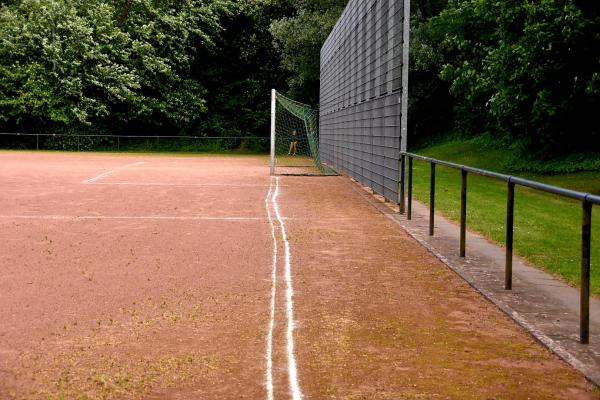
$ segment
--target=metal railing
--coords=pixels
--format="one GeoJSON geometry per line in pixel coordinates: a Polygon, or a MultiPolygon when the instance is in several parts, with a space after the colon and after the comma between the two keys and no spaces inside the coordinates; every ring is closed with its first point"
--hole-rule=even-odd
{"type": "Polygon", "coordinates": [[[0,148],[29,148],[39,150],[43,148],[74,150],[80,151],[92,146],[103,147],[107,146],[122,152],[124,143],[142,140],[153,140],[155,147],[159,147],[161,139],[163,144],[168,140],[181,142],[186,141],[199,143],[214,142],[227,143],[230,147],[243,142],[252,142],[264,146],[269,142],[269,137],[243,136],[210,136],[148,135],[119,135],[107,134],[103,135],[83,134],[58,134],[8,132],[10,133],[0,133],[0,148]],[[47,139],[62,139],[74,139],[73,143],[64,143],[62,145],[47,145],[47,139]],[[10,136],[19,141],[19,143],[7,143],[10,136]],[[108,139],[112,143],[97,143],[102,139],[108,139]],[[27,139],[31,139],[31,143],[27,143],[27,139]],[[32,142],[35,137],[35,146],[32,142]]]}
{"type": "Polygon", "coordinates": [[[406,213],[409,221],[412,217],[413,159],[430,162],[429,236],[434,236],[435,216],[435,185],[436,165],[442,166],[461,171],[460,245],[460,257],[466,257],[466,218],[467,196],[467,179],[469,173],[507,182],[506,233],[505,270],[505,290],[512,290],[512,278],[515,186],[518,185],[553,194],[581,201],[582,207],[581,244],[581,270],[580,309],[580,343],[585,344],[589,343],[589,314],[590,280],[591,230],[592,205],[600,205],[600,196],[571,190],[521,178],[431,158],[408,152],[400,152],[399,210],[402,214],[406,213]],[[406,158],[408,158],[408,176],[406,185],[406,158]],[[406,199],[405,186],[408,186],[408,198],[406,199]]]}

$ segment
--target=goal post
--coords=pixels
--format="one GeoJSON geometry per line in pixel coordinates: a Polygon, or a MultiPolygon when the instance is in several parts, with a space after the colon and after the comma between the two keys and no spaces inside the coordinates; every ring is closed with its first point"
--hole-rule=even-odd
{"type": "Polygon", "coordinates": [[[321,162],[319,151],[318,111],[306,104],[295,101],[279,93],[274,88],[271,92],[271,135],[270,158],[270,175],[336,175],[335,171],[321,162]]]}
{"type": "Polygon", "coordinates": [[[270,144],[270,175],[275,175],[275,142],[276,120],[276,99],[277,93],[276,89],[272,89],[271,94],[271,121],[270,144]]]}

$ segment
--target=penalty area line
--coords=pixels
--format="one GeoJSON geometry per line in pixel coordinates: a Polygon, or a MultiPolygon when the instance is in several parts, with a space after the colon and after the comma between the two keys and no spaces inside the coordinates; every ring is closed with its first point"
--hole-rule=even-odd
{"type": "Polygon", "coordinates": [[[93,184],[97,182],[97,181],[110,175],[118,171],[138,165],[145,164],[145,162],[137,162],[125,165],[113,169],[91,178],[82,182],[84,184],[93,184]]]}
{"type": "Polygon", "coordinates": [[[267,185],[261,184],[239,184],[217,183],[171,183],[149,182],[94,182],[95,185],[118,186],[156,186],[179,187],[267,187],[267,185]]]}
{"type": "Polygon", "coordinates": [[[0,215],[0,219],[48,220],[168,220],[197,221],[201,220],[216,221],[260,221],[264,220],[264,217],[246,217],[226,216],[222,217],[212,216],[141,216],[115,216],[93,215],[78,216],[74,215],[0,215]]]}

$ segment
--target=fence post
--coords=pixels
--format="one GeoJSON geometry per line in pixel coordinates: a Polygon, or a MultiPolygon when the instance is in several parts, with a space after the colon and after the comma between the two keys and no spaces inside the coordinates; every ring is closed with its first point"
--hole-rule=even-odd
{"type": "Polygon", "coordinates": [[[513,252],[514,219],[514,202],[515,184],[509,179],[507,189],[507,202],[506,225],[506,239],[505,262],[505,290],[512,290],[512,274],[513,252]]]}
{"type": "Polygon", "coordinates": [[[435,220],[434,222],[435,199],[435,172],[436,168],[434,162],[431,162],[430,167],[431,167],[430,178],[430,204],[429,227],[429,235],[432,236],[434,235],[434,228],[435,220]]]}
{"type": "Polygon", "coordinates": [[[75,135],[77,136],[77,149],[79,153],[80,150],[80,139],[79,135],[75,135]]]}
{"type": "Polygon", "coordinates": [[[36,150],[39,150],[39,134],[36,134],[36,150]]]}
{"type": "Polygon", "coordinates": [[[466,253],[466,213],[467,191],[467,171],[463,169],[461,171],[461,199],[460,222],[460,257],[465,257],[466,253]]]}
{"type": "Polygon", "coordinates": [[[409,156],[408,177],[408,194],[407,215],[407,219],[411,221],[412,215],[412,201],[413,169],[413,158],[409,156]]]}
{"type": "Polygon", "coordinates": [[[592,205],[593,204],[584,199],[582,206],[583,211],[582,220],[582,248],[581,271],[581,288],[580,293],[581,297],[580,302],[580,341],[583,345],[589,343],[589,305],[590,283],[590,258],[592,205]]]}
{"type": "Polygon", "coordinates": [[[405,209],[405,159],[406,155],[402,154],[399,161],[399,172],[400,176],[399,183],[399,213],[404,215],[405,209]]]}
{"type": "Polygon", "coordinates": [[[120,136],[117,136],[117,149],[119,153],[120,151],[120,136]]]}

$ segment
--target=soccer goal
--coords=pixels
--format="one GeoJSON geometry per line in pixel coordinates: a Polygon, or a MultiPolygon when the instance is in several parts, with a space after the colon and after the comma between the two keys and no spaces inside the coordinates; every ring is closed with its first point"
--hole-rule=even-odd
{"type": "Polygon", "coordinates": [[[271,150],[270,167],[271,175],[336,175],[335,171],[323,164],[319,156],[318,121],[318,112],[307,105],[293,100],[282,95],[273,89],[272,94],[271,117],[271,150]]]}

